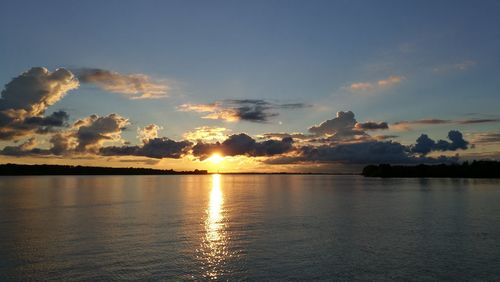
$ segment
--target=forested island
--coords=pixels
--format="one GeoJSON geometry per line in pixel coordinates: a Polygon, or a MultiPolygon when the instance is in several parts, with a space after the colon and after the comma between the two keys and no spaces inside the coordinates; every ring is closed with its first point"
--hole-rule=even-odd
{"type": "Polygon", "coordinates": [[[0,167],[0,175],[171,175],[194,174],[207,174],[206,170],[181,171],[153,169],[147,168],[123,168],[105,167],[83,166],[55,165],[31,165],[9,164],[2,164],[0,167]]]}
{"type": "Polygon", "coordinates": [[[472,162],[465,162],[461,164],[454,164],[448,165],[444,164],[434,165],[428,165],[422,164],[414,166],[405,166],[384,164],[367,166],[363,169],[362,174],[367,177],[431,177],[454,178],[500,178],[500,161],[474,161],[472,162]]]}

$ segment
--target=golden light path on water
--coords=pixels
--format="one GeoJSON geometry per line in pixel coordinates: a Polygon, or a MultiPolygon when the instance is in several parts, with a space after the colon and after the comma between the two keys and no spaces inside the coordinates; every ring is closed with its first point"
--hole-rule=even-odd
{"type": "Polygon", "coordinates": [[[212,174],[212,184],[207,211],[207,217],[205,221],[205,236],[203,242],[203,255],[205,262],[205,277],[209,279],[218,279],[224,270],[225,261],[229,255],[227,248],[228,239],[226,235],[223,211],[224,197],[221,187],[221,174],[212,174]]]}

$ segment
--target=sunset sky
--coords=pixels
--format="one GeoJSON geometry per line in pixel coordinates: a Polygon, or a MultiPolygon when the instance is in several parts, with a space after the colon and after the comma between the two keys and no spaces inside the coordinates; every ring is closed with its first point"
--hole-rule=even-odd
{"type": "Polygon", "coordinates": [[[270,1],[7,1],[0,3],[0,82],[2,86],[0,104],[0,157],[2,163],[42,163],[164,168],[180,170],[207,169],[211,171],[357,171],[366,164],[379,163],[405,164],[455,162],[476,159],[500,159],[500,1],[270,1]]]}

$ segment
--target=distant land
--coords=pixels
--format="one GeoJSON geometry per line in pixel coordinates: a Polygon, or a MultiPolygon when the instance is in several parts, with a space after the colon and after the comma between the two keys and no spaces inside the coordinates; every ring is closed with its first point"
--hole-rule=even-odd
{"type": "Polygon", "coordinates": [[[56,165],[31,165],[9,164],[2,164],[0,167],[0,175],[170,175],[203,174],[207,174],[207,170],[179,171],[142,168],[122,168],[104,167],[82,166],[56,165]]]}
{"type": "Polygon", "coordinates": [[[424,165],[424,164],[413,166],[396,166],[387,164],[373,165],[366,166],[362,171],[362,175],[369,177],[431,177],[454,178],[500,178],[500,161],[474,161],[470,163],[466,162],[460,164],[444,165],[446,164],[434,165],[424,165]]]}
{"type": "MultiPolygon", "coordinates": [[[[143,168],[135,168],[131,167],[127,168],[105,167],[85,166],[53,165],[32,165],[12,164],[0,164],[0,176],[15,175],[187,175],[212,174],[205,170],[200,170],[196,169],[192,171],[177,171],[170,169],[166,170],[143,168]]],[[[212,172],[212,173],[232,175],[264,175],[262,174],[271,175],[277,174],[281,175],[296,174],[303,175],[359,175],[359,173],[332,173],[310,172],[238,172],[212,172]]]]}
{"type": "MultiPolygon", "coordinates": [[[[474,161],[460,164],[454,164],[448,165],[444,164],[434,165],[429,165],[421,164],[413,166],[393,165],[388,164],[370,165],[363,168],[361,175],[366,177],[430,177],[453,178],[500,178],[500,161],[474,161]]],[[[35,165],[13,164],[0,164],[0,176],[14,175],[202,175],[209,174],[208,170],[178,171],[167,169],[136,168],[132,167],[126,168],[109,167],[87,166],[52,165],[35,165]]],[[[293,174],[297,175],[360,175],[357,173],[343,173],[277,172],[221,172],[221,174],[265,175],[270,174],[289,175],[293,174]]]]}

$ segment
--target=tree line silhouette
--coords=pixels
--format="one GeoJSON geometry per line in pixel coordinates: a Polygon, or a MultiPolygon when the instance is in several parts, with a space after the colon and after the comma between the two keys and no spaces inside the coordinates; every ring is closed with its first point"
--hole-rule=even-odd
{"type": "Polygon", "coordinates": [[[102,167],[86,166],[53,165],[32,165],[10,164],[2,164],[0,167],[0,175],[168,175],[191,174],[207,174],[207,170],[200,170],[196,169],[192,171],[175,171],[171,169],[167,170],[144,168],[135,168],[131,167],[127,168],[102,167]]]}
{"type": "Polygon", "coordinates": [[[435,165],[428,165],[422,164],[414,166],[397,166],[386,164],[365,166],[361,174],[367,177],[435,177],[458,178],[500,178],[500,161],[488,161],[482,160],[480,161],[465,162],[461,164],[455,164],[447,165],[443,164],[435,165]]]}

